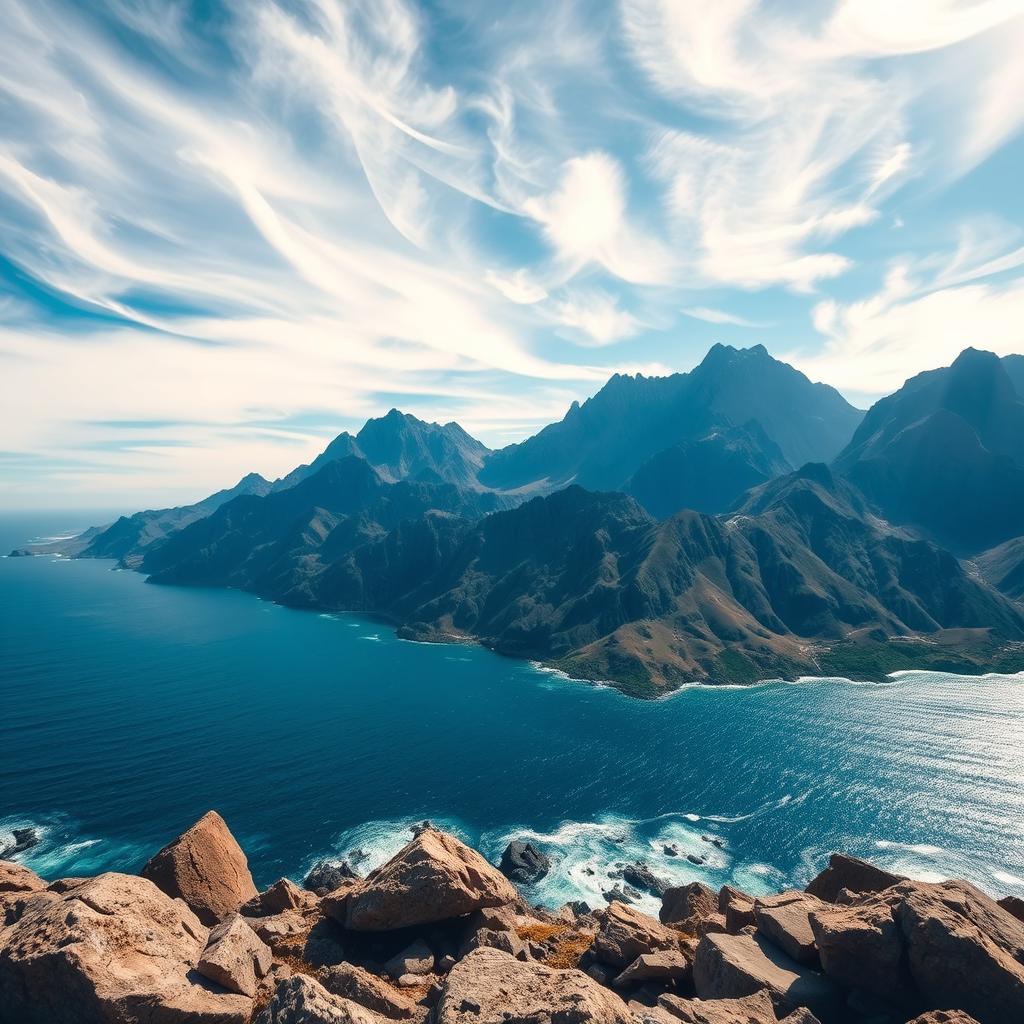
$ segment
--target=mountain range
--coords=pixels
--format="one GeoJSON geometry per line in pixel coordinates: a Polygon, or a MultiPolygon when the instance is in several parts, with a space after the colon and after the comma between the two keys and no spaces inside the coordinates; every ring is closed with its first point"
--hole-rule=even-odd
{"type": "Polygon", "coordinates": [[[828,673],[873,678],[893,669],[921,666],[949,669],[1024,667],[1024,399],[1024,358],[967,350],[949,367],[922,373],[862,414],[836,392],[772,358],[762,346],[742,350],[716,345],[693,371],[664,377],[615,376],[593,397],[523,443],[492,452],[455,423],[431,424],[395,410],[335,439],[316,459],[271,483],[255,473],[194,505],[139,513],[83,535],[65,551],[87,557],[113,557],[160,583],[237,587],[292,606],[367,612],[386,617],[408,638],[479,641],[502,653],[535,659],[578,678],[606,680],[636,695],[653,696],[688,682],[752,682],[762,678],[828,673]]]}

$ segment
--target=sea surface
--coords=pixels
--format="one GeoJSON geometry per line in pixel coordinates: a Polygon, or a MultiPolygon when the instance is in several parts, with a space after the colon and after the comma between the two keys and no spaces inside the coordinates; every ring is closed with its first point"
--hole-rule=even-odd
{"type": "MultiPolygon", "coordinates": [[[[768,891],[807,882],[834,849],[844,849],[919,878],[967,877],[995,894],[1024,894],[1024,677],[906,673],[869,685],[826,679],[738,688],[691,687],[657,702],[640,702],[605,688],[575,682],[472,646],[420,644],[398,640],[388,626],[363,617],[292,611],[239,592],[157,586],[108,562],[37,557],[0,559],[0,834],[25,823],[41,828],[44,840],[22,860],[47,877],[139,868],[149,856],[212,807],[222,813],[246,851],[260,887],[284,875],[300,880],[317,859],[356,851],[365,870],[381,862],[409,838],[408,825],[426,818],[461,835],[495,861],[510,837],[529,837],[553,856],[556,868],[534,891],[536,901],[554,905],[575,897],[599,906],[617,863],[642,859],[665,878],[768,891]]],[[[103,517],[51,513],[0,517],[0,550],[83,528],[103,517]]]]}

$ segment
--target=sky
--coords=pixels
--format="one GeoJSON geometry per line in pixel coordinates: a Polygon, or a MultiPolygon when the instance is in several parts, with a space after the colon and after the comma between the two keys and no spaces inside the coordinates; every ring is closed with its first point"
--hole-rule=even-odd
{"type": "Polygon", "coordinates": [[[394,406],[429,420],[455,420],[494,448],[526,437],[596,390],[614,372],[659,374],[692,368],[712,344],[760,345],[865,407],[919,370],[947,364],[968,344],[1002,353],[1024,350],[1024,0],[714,0],[503,0],[210,0],[0,0],[0,508],[158,506],[194,500],[255,470],[272,479],[313,456],[334,435],[394,406]]]}

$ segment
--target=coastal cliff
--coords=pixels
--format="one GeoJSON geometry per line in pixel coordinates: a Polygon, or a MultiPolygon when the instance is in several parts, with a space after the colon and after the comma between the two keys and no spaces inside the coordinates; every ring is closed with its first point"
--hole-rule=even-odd
{"type": "Polygon", "coordinates": [[[114,873],[46,881],[18,863],[0,860],[0,1024],[382,1024],[390,1020],[429,1024],[801,1024],[1010,1024],[1024,1020],[1024,901],[1012,896],[996,901],[965,882],[914,882],[839,853],[804,889],[757,897],[725,885],[718,894],[699,882],[668,888],[643,864],[627,865],[602,908],[570,903],[555,911],[529,905],[530,884],[557,867],[528,843],[511,843],[498,869],[453,836],[421,823],[404,849],[362,879],[346,861],[318,863],[301,887],[285,878],[258,893],[243,852],[220,816],[212,811],[149,860],[139,875],[114,873]],[[658,920],[636,908],[641,889],[662,901],[658,920]]]}

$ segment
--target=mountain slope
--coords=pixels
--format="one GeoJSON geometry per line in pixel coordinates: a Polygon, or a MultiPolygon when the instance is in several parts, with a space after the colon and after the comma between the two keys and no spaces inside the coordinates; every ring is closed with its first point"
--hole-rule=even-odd
{"type": "Polygon", "coordinates": [[[404,520],[419,518],[432,509],[476,519],[497,506],[493,494],[465,491],[452,484],[417,481],[388,482],[362,458],[351,456],[329,462],[312,476],[290,488],[261,497],[246,496],[227,503],[210,516],[192,524],[146,555],[142,567],[156,582],[233,586],[294,604],[309,604],[309,584],[323,569],[357,547],[382,539],[404,520]]]}
{"type": "Polygon", "coordinates": [[[727,510],[749,489],[791,470],[789,463],[755,420],[740,427],[718,429],[699,439],[683,441],[657,453],[640,466],[624,486],[624,491],[636,498],[645,509],[657,518],[664,518],[683,508],[714,514],[727,510]]]}
{"type": "Polygon", "coordinates": [[[487,456],[479,478],[491,487],[549,489],[570,482],[597,489],[619,489],[654,455],[681,442],[698,440],[717,429],[741,426],[755,420],[791,466],[811,460],[831,460],[851,437],[862,415],[830,387],[811,383],[804,375],[771,357],[761,345],[743,351],[716,344],[695,370],[662,378],[614,375],[597,394],[582,405],[574,404],[561,422],[548,426],[532,438],[487,456]]]}
{"type": "Polygon", "coordinates": [[[1019,396],[1024,398],[1024,355],[1013,354],[1002,357],[1002,366],[1013,383],[1019,396]]]}
{"type": "Polygon", "coordinates": [[[957,551],[977,551],[1024,532],[1024,405],[998,356],[967,348],[950,367],[923,373],[906,382],[901,390],[873,405],[849,445],[834,462],[837,470],[853,482],[894,522],[913,525],[957,551]]]}
{"type": "Polygon", "coordinates": [[[211,514],[224,504],[239,496],[268,494],[272,484],[257,473],[251,473],[244,477],[232,488],[221,490],[192,505],[158,510],[142,511],[127,517],[122,517],[105,529],[98,530],[82,551],[76,554],[80,557],[109,558],[121,560],[133,565],[137,564],[148,549],[158,545],[175,532],[211,514]]]}

